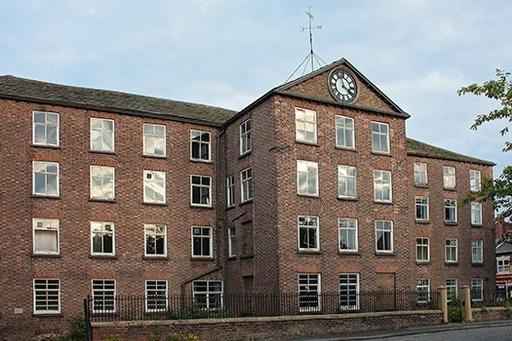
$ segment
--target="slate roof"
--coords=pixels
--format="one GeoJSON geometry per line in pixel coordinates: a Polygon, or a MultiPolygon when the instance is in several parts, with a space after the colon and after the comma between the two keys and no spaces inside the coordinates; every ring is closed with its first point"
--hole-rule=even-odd
{"type": "Polygon", "coordinates": [[[407,137],[407,154],[417,156],[440,159],[457,161],[462,162],[475,163],[484,165],[493,166],[496,164],[493,162],[479,159],[461,154],[437,147],[427,144],[407,137]]]}
{"type": "Polygon", "coordinates": [[[125,93],[114,91],[86,88],[56,84],[16,77],[8,75],[0,77],[0,98],[5,98],[19,100],[25,100],[47,104],[68,106],[81,108],[127,114],[169,118],[177,120],[216,126],[220,126],[238,112],[211,106],[125,93]]]}
{"type": "Polygon", "coordinates": [[[512,243],[508,242],[505,241],[496,248],[496,255],[504,254],[508,254],[512,253],[512,243]]]}

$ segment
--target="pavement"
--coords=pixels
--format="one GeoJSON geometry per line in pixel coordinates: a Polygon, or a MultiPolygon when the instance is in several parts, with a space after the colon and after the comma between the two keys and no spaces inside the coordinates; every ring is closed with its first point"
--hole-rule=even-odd
{"type": "Polygon", "coordinates": [[[395,330],[361,332],[341,335],[332,335],[320,337],[305,337],[293,339],[295,341],[356,341],[361,340],[412,341],[422,340],[435,341],[464,341],[481,340],[504,341],[512,341],[512,321],[507,320],[505,321],[496,321],[469,323],[462,323],[420,327],[395,330]]]}

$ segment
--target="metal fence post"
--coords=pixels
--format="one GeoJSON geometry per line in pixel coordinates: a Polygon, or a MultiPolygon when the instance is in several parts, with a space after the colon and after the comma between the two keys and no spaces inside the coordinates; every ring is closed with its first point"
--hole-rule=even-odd
{"type": "Polygon", "coordinates": [[[440,286],[439,288],[438,286],[439,294],[439,306],[443,313],[443,321],[444,323],[448,323],[448,309],[447,292],[447,288],[444,286],[440,286]]]}

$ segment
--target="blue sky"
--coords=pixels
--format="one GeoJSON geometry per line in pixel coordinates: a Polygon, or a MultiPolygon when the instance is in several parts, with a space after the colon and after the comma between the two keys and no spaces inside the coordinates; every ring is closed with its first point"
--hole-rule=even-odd
{"type": "Polygon", "coordinates": [[[299,26],[307,25],[306,8],[311,5],[317,22],[322,28],[315,36],[315,51],[324,61],[331,62],[344,56],[399,105],[412,115],[407,122],[408,136],[449,149],[498,162],[495,175],[511,160],[511,153],[501,153],[504,140],[497,132],[506,122],[489,124],[475,132],[468,129],[475,115],[490,110],[496,104],[483,98],[457,96],[456,91],[460,86],[493,78],[496,67],[512,71],[512,45],[509,40],[512,29],[512,3],[508,1],[351,1],[347,0],[329,1],[310,0],[266,1],[191,0],[181,1],[62,1],[44,0],[10,1],[0,0],[0,73],[66,84],[116,90],[240,109],[271,88],[284,82],[308,52],[307,34],[299,31],[299,26]]]}

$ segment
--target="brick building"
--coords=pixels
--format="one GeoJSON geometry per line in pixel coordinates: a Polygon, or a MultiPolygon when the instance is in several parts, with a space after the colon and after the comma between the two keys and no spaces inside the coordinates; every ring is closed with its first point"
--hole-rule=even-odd
{"type": "MultiPolygon", "coordinates": [[[[479,189],[481,177],[492,177],[492,163],[434,147],[406,137],[405,120],[410,117],[344,58],[305,76],[271,90],[239,112],[207,106],[129,94],[52,84],[9,76],[0,77],[2,191],[0,212],[5,237],[0,245],[1,280],[0,330],[6,335],[57,332],[82,311],[82,299],[89,294],[97,299],[93,309],[99,313],[117,309],[109,297],[120,294],[192,294],[207,308],[218,305],[221,293],[278,292],[339,292],[342,305],[358,306],[351,293],[361,290],[419,290],[419,299],[428,300],[428,291],[447,284],[455,295],[460,285],[473,285],[475,299],[480,299],[487,288],[495,288],[493,210],[488,204],[456,205],[468,191],[479,189]]],[[[309,299],[300,302],[302,311],[321,311],[321,302],[309,299]]],[[[146,302],[147,311],[162,309],[158,301],[146,302]]]]}

